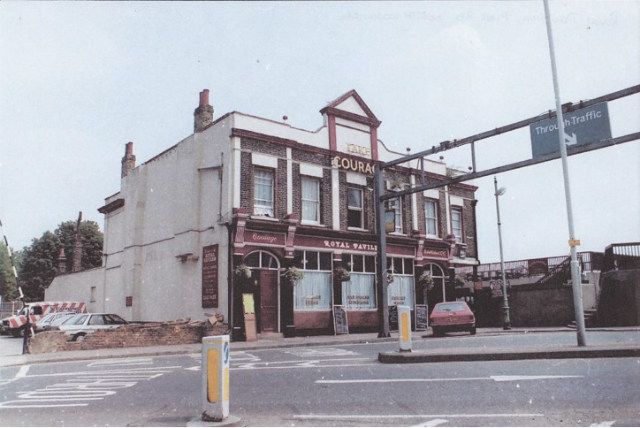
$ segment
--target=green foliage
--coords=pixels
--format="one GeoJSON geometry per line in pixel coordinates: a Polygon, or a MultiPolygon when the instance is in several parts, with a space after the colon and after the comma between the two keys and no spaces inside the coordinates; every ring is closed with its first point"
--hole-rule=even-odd
{"type": "MultiPolygon", "coordinates": [[[[92,221],[82,221],[80,227],[82,246],[82,259],[81,266],[83,270],[101,266],[102,261],[103,239],[103,235],[97,223],[92,221]]],[[[72,270],[76,229],[77,221],[68,221],[60,224],[54,233],[64,247],[67,260],[66,267],[68,272],[72,270]]],[[[56,254],[56,261],[59,255],[56,254]]]]}
{"type": "MultiPolygon", "coordinates": [[[[58,262],[61,247],[65,249],[66,263],[67,272],[71,272],[73,261],[76,221],[68,221],[59,225],[55,232],[47,231],[40,238],[32,240],[31,246],[24,248],[20,265],[19,282],[28,301],[43,300],[45,290],[57,274],[58,262]]],[[[96,222],[90,221],[81,222],[80,230],[82,245],[82,258],[81,269],[89,269],[101,266],[102,260],[102,253],[103,235],[96,222]]]]}
{"type": "MultiPolygon", "coordinates": [[[[11,262],[7,248],[4,243],[0,243],[0,294],[3,300],[9,300],[17,298],[18,294],[16,282],[11,266],[11,262]]],[[[14,259],[16,255],[14,251],[14,259]]]]}

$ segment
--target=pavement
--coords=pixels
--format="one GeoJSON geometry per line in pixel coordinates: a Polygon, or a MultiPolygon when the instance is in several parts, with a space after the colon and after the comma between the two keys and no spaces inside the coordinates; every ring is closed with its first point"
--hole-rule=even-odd
{"type": "MultiPolygon", "coordinates": [[[[519,346],[509,346],[485,348],[465,347],[448,347],[429,348],[404,352],[396,351],[379,353],[379,361],[383,363],[415,363],[461,361],[478,361],[532,359],[640,357],[640,343],[614,343],[592,344],[585,346],[550,346],[546,344],[525,347],[519,346]]],[[[30,364],[130,357],[172,355],[200,353],[203,347],[200,343],[191,344],[67,351],[38,354],[0,355],[0,367],[20,366],[30,364]]],[[[230,347],[232,351],[286,348],[305,346],[337,346],[350,344],[391,342],[398,343],[398,332],[391,332],[391,336],[379,338],[377,333],[366,333],[285,338],[279,337],[263,337],[255,342],[232,342],[230,347]]],[[[477,328],[478,336],[495,335],[512,335],[543,332],[575,332],[575,329],[560,327],[556,328],[514,328],[510,330],[504,330],[500,328],[477,328]]],[[[587,329],[587,338],[589,331],[640,331],[640,327],[599,328],[587,329]]],[[[431,330],[412,332],[412,342],[431,337],[431,330]]]]}

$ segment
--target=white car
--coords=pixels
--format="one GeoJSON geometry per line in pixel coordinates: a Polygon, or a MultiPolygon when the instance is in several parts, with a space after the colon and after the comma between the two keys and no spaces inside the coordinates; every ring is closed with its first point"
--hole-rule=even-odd
{"type": "Polygon", "coordinates": [[[39,320],[35,324],[34,329],[36,333],[43,331],[49,330],[52,325],[58,325],[64,320],[78,315],[74,312],[54,312],[46,315],[39,320]]]}
{"type": "Polygon", "coordinates": [[[87,313],[83,314],[79,314],[56,327],[70,336],[72,341],[79,341],[83,340],[85,335],[101,329],[112,329],[128,323],[128,322],[116,314],[98,313],[87,313]]]}

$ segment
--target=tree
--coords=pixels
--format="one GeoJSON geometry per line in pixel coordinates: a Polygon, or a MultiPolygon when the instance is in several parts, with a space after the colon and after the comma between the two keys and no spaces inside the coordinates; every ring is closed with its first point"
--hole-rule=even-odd
{"type": "MultiPolygon", "coordinates": [[[[82,221],[80,227],[82,245],[82,249],[81,270],[90,269],[101,266],[102,262],[103,240],[103,235],[97,223],[92,221],[82,221]]],[[[60,224],[54,233],[64,247],[67,260],[66,265],[66,269],[69,273],[72,271],[75,248],[75,238],[77,223],[76,221],[68,221],[60,224]]],[[[55,258],[58,259],[58,253],[55,258]]]]}
{"type": "MultiPolygon", "coordinates": [[[[18,295],[16,281],[13,272],[8,250],[4,243],[0,243],[0,295],[3,300],[9,300],[17,298],[18,295]]],[[[13,251],[14,259],[16,255],[13,251]]]]}
{"type": "MultiPolygon", "coordinates": [[[[57,273],[60,251],[61,247],[65,249],[67,273],[72,271],[76,226],[76,221],[68,221],[60,224],[54,232],[47,231],[38,239],[33,238],[31,246],[24,248],[20,265],[19,281],[26,299],[30,301],[43,300],[45,289],[50,285],[57,273]]],[[[96,222],[91,221],[85,221],[80,223],[80,230],[82,246],[82,258],[81,269],[89,269],[101,266],[102,260],[102,251],[103,235],[96,222]]]]}

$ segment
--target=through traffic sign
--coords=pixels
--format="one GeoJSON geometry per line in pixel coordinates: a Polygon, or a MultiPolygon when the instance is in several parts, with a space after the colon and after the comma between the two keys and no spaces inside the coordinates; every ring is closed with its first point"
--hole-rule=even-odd
{"type": "MultiPolygon", "coordinates": [[[[603,103],[570,112],[564,114],[564,124],[565,130],[564,141],[567,146],[578,146],[597,141],[611,138],[611,133],[607,103],[603,103]]],[[[557,117],[549,119],[545,119],[530,125],[530,131],[533,157],[559,152],[558,137],[558,130],[557,117]]]]}

